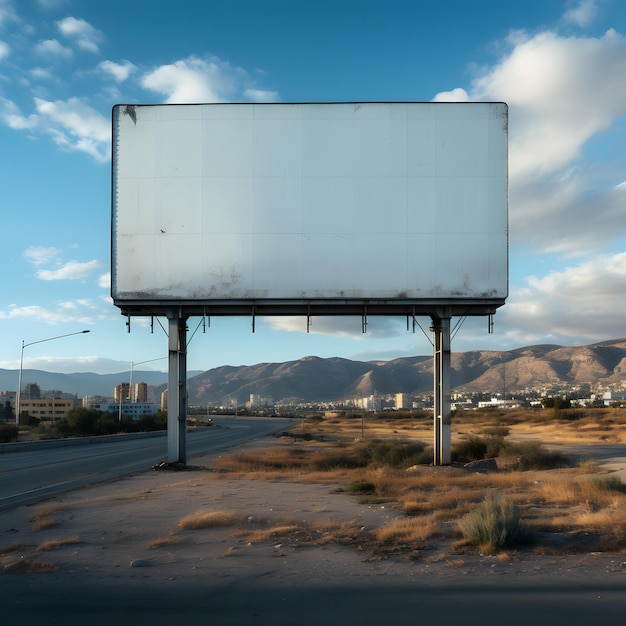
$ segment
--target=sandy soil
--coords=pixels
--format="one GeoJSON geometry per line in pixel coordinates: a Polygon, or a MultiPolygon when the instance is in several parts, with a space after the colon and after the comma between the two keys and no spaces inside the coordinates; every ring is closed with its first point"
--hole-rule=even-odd
{"type": "Polygon", "coordinates": [[[428,618],[476,625],[505,611],[507,625],[526,624],[532,619],[544,625],[550,615],[559,617],[553,623],[588,624],[607,618],[623,621],[626,614],[626,554],[530,557],[516,554],[507,560],[478,555],[450,557],[436,551],[412,561],[401,556],[381,558],[365,550],[329,543],[317,546],[248,541],[232,526],[183,531],[179,520],[198,511],[222,511],[240,514],[247,523],[292,520],[354,522],[364,528],[378,525],[401,513],[381,505],[363,506],[331,484],[317,485],[224,479],[207,470],[211,459],[193,459],[194,468],[183,471],[152,471],[72,493],[56,500],[0,513],[0,548],[3,570],[0,574],[0,613],[4,624],[59,623],[65,624],[166,624],[183,619],[196,623],[235,624],[295,624],[386,623],[389,619],[428,618]]]}

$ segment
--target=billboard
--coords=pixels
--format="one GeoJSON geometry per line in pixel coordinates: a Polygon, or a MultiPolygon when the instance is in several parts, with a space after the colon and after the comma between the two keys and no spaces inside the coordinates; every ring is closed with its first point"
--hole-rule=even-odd
{"type": "Polygon", "coordinates": [[[268,313],[290,313],[314,305],[319,313],[338,313],[345,307],[370,305],[370,311],[386,312],[399,305],[427,306],[453,304],[492,308],[503,304],[508,292],[507,107],[504,103],[316,103],[284,104],[116,105],[113,109],[112,202],[112,296],[115,304],[130,315],[170,306],[209,307],[214,314],[248,313],[251,304],[268,313]]]}

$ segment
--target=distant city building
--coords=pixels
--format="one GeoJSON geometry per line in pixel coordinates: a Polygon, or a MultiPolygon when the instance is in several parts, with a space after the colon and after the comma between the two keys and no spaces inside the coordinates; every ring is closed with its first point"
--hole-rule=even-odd
{"type": "MultiPolygon", "coordinates": [[[[451,411],[464,410],[473,409],[476,405],[470,400],[459,399],[458,401],[451,403],[451,411]]],[[[492,406],[491,402],[486,404],[489,406],[492,406]]]]}
{"type": "Polygon", "coordinates": [[[356,398],[356,406],[361,409],[368,411],[380,411],[382,406],[381,398],[375,395],[371,395],[371,396],[363,398],[356,398]]]}
{"type": "Polygon", "coordinates": [[[395,396],[395,406],[396,410],[411,409],[411,402],[410,397],[408,393],[397,393],[395,396]]]}
{"type": "Polygon", "coordinates": [[[29,399],[36,400],[41,399],[41,391],[40,386],[36,383],[27,383],[24,389],[23,396],[25,399],[29,399]]]}
{"type": "Polygon", "coordinates": [[[168,403],[168,390],[166,389],[161,393],[160,402],[160,409],[165,412],[167,411],[168,403]]]}
{"type": "Polygon", "coordinates": [[[249,399],[248,405],[250,408],[261,407],[267,407],[273,404],[273,397],[265,397],[258,394],[250,394],[249,399]]]}
{"type": "Polygon", "coordinates": [[[7,401],[11,403],[12,406],[14,406],[16,401],[16,391],[10,391],[6,390],[4,391],[0,391],[0,402],[4,405],[7,401]]]}
{"type": "Polygon", "coordinates": [[[140,382],[135,385],[134,390],[134,397],[131,399],[135,402],[148,402],[148,386],[146,382],[140,382]]]}
{"type": "MultiPolygon", "coordinates": [[[[159,407],[156,403],[125,402],[122,403],[121,411],[122,415],[129,417],[132,419],[137,419],[144,415],[154,415],[158,412],[159,407]]],[[[100,404],[98,408],[102,411],[119,415],[120,411],[120,406],[119,402],[109,402],[100,404]]]]}
{"type": "Polygon", "coordinates": [[[76,407],[76,401],[72,399],[39,399],[37,400],[20,398],[20,414],[25,413],[35,418],[45,421],[54,421],[58,419],[63,419],[67,417],[68,413],[76,407]]]}
{"type": "Polygon", "coordinates": [[[517,408],[520,404],[518,400],[507,400],[493,397],[488,401],[478,401],[478,408],[517,408]]]}
{"type": "Polygon", "coordinates": [[[130,383],[122,383],[115,386],[114,391],[114,401],[119,403],[120,401],[124,401],[130,399],[130,383]]]}
{"type": "Polygon", "coordinates": [[[87,409],[98,409],[101,404],[108,402],[112,399],[110,397],[98,395],[85,395],[82,400],[82,408],[87,409]]]}

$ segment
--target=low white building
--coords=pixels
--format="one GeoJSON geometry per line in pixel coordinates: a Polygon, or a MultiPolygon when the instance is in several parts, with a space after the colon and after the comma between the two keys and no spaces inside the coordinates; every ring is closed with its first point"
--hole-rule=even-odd
{"type": "MultiPolygon", "coordinates": [[[[121,409],[121,414],[128,417],[135,419],[145,415],[155,415],[159,409],[159,405],[154,403],[132,402],[123,402],[121,409]]],[[[101,403],[98,410],[119,415],[120,413],[120,404],[117,402],[101,403]]]]}

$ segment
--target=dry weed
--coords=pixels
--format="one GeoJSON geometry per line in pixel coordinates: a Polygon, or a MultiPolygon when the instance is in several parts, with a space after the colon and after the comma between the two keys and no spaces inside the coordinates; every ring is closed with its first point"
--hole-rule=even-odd
{"type": "Polygon", "coordinates": [[[52,564],[40,561],[27,557],[21,556],[23,557],[16,557],[11,559],[3,560],[2,567],[2,571],[5,573],[52,573],[57,571],[58,567],[52,564]]]}
{"type": "Polygon", "coordinates": [[[179,526],[185,530],[194,530],[210,528],[225,527],[236,525],[244,519],[243,515],[227,511],[200,511],[185,517],[179,521],[179,526]]]}
{"type": "Polygon", "coordinates": [[[180,545],[182,542],[181,538],[175,535],[170,533],[167,537],[158,538],[148,543],[147,548],[150,549],[155,549],[172,546],[180,545]]]}
{"type": "MultiPolygon", "coordinates": [[[[434,467],[418,464],[406,469],[399,464],[387,463],[376,453],[400,451],[404,442],[397,439],[399,431],[405,441],[431,440],[432,421],[430,417],[390,417],[386,415],[362,420],[353,417],[307,420],[296,428],[312,435],[311,442],[284,441],[269,450],[224,457],[218,469],[243,475],[248,478],[342,485],[338,491],[358,492],[351,485],[368,485],[371,495],[358,497],[360,502],[384,501],[405,515],[368,534],[350,529],[323,528],[298,521],[274,522],[264,528],[252,523],[240,535],[256,542],[269,541],[299,543],[337,541],[385,552],[398,549],[417,550],[443,539],[453,549],[467,549],[468,542],[461,539],[457,523],[482,500],[486,491],[495,489],[522,515],[530,531],[557,532],[570,540],[588,533],[615,547],[626,538],[626,509],[624,489],[613,480],[603,479],[597,463],[588,461],[574,468],[523,470],[518,458],[498,458],[499,473],[472,473],[453,467],[434,467]],[[395,441],[399,450],[392,450],[395,441]]],[[[456,441],[474,437],[511,437],[522,441],[514,451],[519,456],[536,449],[539,441],[580,441],[581,433],[587,441],[606,441],[607,435],[618,438],[626,417],[611,410],[589,413],[582,411],[562,412],[521,410],[460,414],[454,417],[456,441]]],[[[588,540],[588,550],[599,543],[588,540]]]]}
{"type": "Polygon", "coordinates": [[[242,452],[222,457],[216,462],[215,467],[218,471],[239,472],[283,472],[287,470],[301,468],[309,464],[309,453],[300,448],[272,447],[255,453],[249,452],[242,452]]]}
{"type": "Polygon", "coordinates": [[[65,510],[66,506],[57,504],[47,504],[37,508],[30,517],[30,521],[34,530],[39,531],[55,527],[59,525],[56,515],[65,510]]]}
{"type": "Polygon", "coordinates": [[[10,545],[0,547],[0,558],[4,558],[8,555],[15,552],[23,551],[30,546],[27,544],[19,542],[18,543],[8,544],[10,545]]]}
{"type": "Polygon", "coordinates": [[[454,535],[442,523],[442,518],[446,516],[439,512],[434,512],[418,518],[399,518],[374,531],[375,538],[383,547],[392,545],[405,548],[424,549],[434,538],[454,535]]]}
{"type": "Polygon", "coordinates": [[[297,523],[285,523],[261,529],[258,528],[245,533],[243,535],[248,542],[253,543],[260,543],[274,541],[278,538],[293,535],[302,532],[304,525],[297,523]]]}
{"type": "Polygon", "coordinates": [[[344,522],[322,521],[313,523],[300,520],[276,520],[254,528],[246,528],[236,534],[239,538],[249,543],[263,543],[268,542],[286,544],[291,546],[324,545],[331,543],[337,543],[343,545],[352,545],[359,547],[364,543],[370,543],[370,535],[351,522],[344,522]]]}
{"type": "Polygon", "coordinates": [[[43,543],[37,547],[36,551],[47,551],[56,550],[69,545],[73,545],[81,543],[80,537],[73,537],[69,538],[56,540],[49,540],[43,543]]]}
{"type": "Polygon", "coordinates": [[[34,530],[39,531],[45,530],[56,527],[60,524],[57,519],[50,517],[45,517],[30,521],[34,530]]]}

